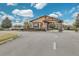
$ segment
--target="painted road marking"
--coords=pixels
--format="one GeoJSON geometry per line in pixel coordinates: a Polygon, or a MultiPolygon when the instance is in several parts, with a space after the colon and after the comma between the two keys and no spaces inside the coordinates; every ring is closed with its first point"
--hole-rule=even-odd
{"type": "Polygon", "coordinates": [[[56,50],[56,42],[54,40],[53,45],[53,50],[56,50]]]}
{"type": "MultiPolygon", "coordinates": [[[[53,46],[53,50],[56,50],[57,49],[56,44],[56,39],[54,39],[53,46]]],[[[55,37],[56,38],[58,38],[57,34],[55,37]]]]}

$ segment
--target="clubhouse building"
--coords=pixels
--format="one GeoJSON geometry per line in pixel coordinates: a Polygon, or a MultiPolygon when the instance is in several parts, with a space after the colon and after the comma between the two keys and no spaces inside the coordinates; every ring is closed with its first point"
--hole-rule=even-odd
{"type": "Polygon", "coordinates": [[[58,29],[58,23],[59,25],[58,20],[58,19],[53,17],[47,16],[42,16],[38,18],[31,21],[32,23],[32,27],[35,29],[41,29],[42,30],[46,28],[49,29],[51,29],[51,25],[54,25],[56,29],[57,27],[58,29]]]}

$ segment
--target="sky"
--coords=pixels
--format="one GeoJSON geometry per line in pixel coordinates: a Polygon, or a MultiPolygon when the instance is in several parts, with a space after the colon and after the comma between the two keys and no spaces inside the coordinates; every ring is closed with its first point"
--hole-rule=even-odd
{"type": "Polygon", "coordinates": [[[58,18],[64,21],[64,23],[68,24],[72,24],[74,22],[75,18],[79,12],[79,3],[0,3],[0,22],[1,24],[2,20],[6,19],[4,18],[7,17],[12,20],[13,25],[14,24],[19,23],[19,24],[23,24],[24,21],[31,20],[38,18],[38,17],[46,15],[49,16],[58,18]]]}

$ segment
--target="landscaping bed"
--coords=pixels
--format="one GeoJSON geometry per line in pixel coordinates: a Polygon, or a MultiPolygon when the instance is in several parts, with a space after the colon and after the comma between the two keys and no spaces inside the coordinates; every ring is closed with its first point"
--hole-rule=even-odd
{"type": "Polygon", "coordinates": [[[17,33],[7,33],[0,36],[0,44],[4,43],[10,40],[16,39],[18,37],[17,33]]]}

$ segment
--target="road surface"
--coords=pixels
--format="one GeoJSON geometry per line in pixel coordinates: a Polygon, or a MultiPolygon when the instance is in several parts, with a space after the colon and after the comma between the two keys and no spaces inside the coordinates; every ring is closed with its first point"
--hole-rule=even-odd
{"type": "Polygon", "coordinates": [[[57,32],[20,32],[20,37],[15,40],[7,42],[7,43],[0,45],[0,55],[3,56],[79,56],[79,33],[77,32],[65,32],[61,33],[57,32]]]}

